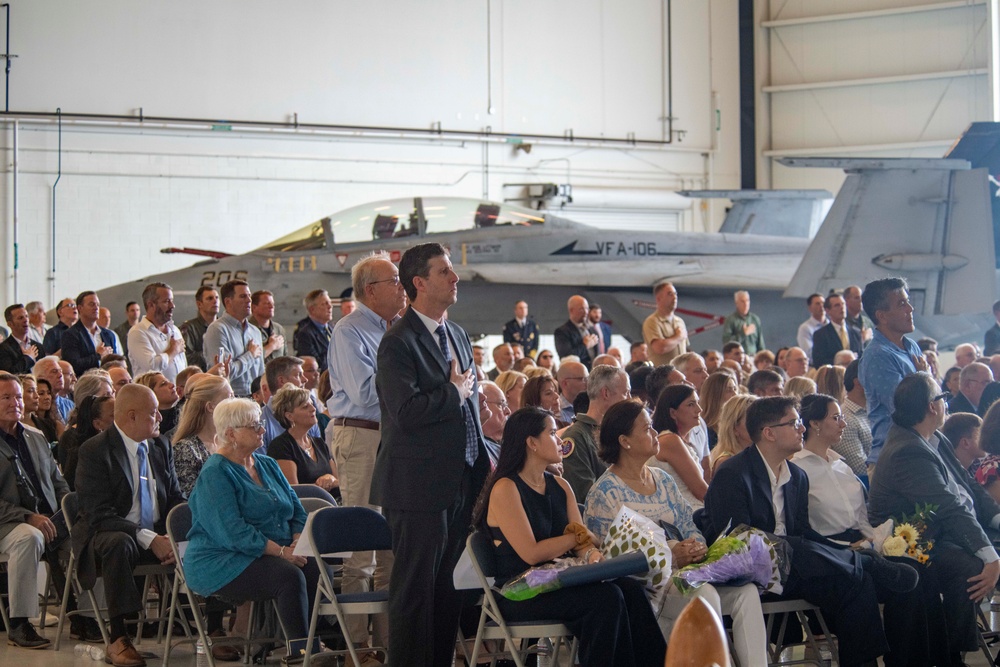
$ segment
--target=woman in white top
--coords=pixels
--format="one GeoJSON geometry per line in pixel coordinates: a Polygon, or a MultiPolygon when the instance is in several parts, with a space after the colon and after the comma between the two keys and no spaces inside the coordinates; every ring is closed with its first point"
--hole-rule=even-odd
{"type": "Polygon", "coordinates": [[[866,502],[862,484],[853,471],[832,447],[839,443],[846,426],[839,404],[833,397],[823,394],[813,394],[802,397],[800,414],[805,427],[804,448],[792,457],[792,461],[806,472],[809,479],[809,522],[811,527],[820,534],[835,540],[855,543],[873,537],[873,529],[868,520],[866,502]]]}
{"type": "MultiPolygon", "coordinates": [[[[682,539],[670,542],[674,569],[703,560],[706,553],[705,539],[694,524],[691,509],[668,474],[646,464],[659,447],[649,416],[640,402],[623,401],[611,407],[602,419],[598,454],[609,467],[591,488],[587,496],[585,515],[588,528],[603,541],[611,524],[623,505],[656,522],[662,520],[675,526],[682,539]]],[[[752,583],[741,586],[702,586],[697,593],[719,612],[733,616],[735,652],[740,664],[747,666],[767,664],[766,634],[758,589],[752,583]]],[[[668,636],[676,616],[689,599],[670,586],[658,619],[664,635],[668,636]]]]}
{"type": "MultiPolygon", "coordinates": [[[[833,397],[823,394],[813,394],[801,398],[800,416],[806,428],[804,448],[792,457],[793,462],[806,472],[809,480],[808,510],[810,528],[831,539],[856,544],[872,537],[873,531],[868,519],[863,486],[851,469],[831,447],[840,440],[846,425],[839,406],[833,397]]],[[[947,653],[948,644],[939,589],[925,567],[912,560],[905,560],[921,574],[917,587],[908,593],[894,594],[879,589],[879,602],[884,603],[883,618],[885,634],[891,650],[882,658],[886,667],[928,667],[932,665],[952,664],[947,653]]]]}
{"type": "Polygon", "coordinates": [[[697,451],[689,439],[690,432],[699,425],[699,417],[702,413],[697,392],[689,385],[669,385],[663,389],[656,404],[652,420],[653,427],[657,432],[658,450],[648,463],[665,471],[674,479],[683,497],[694,510],[702,508],[708,487],[697,451]]]}

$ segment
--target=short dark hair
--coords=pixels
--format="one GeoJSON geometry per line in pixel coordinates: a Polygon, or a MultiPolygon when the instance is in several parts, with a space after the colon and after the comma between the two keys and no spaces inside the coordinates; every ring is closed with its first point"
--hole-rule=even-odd
{"type": "Polygon", "coordinates": [[[749,435],[754,442],[759,442],[763,429],[776,423],[785,416],[789,409],[797,409],[798,402],[794,397],[782,396],[780,397],[768,397],[760,398],[752,403],[747,411],[746,420],[746,427],[749,435]]]}
{"type": "Polygon", "coordinates": [[[257,306],[260,300],[263,296],[272,296],[273,298],[273,293],[267,290],[259,290],[252,293],[251,298],[251,306],[257,306]]]}
{"type": "Polygon", "coordinates": [[[782,382],[782,377],[777,372],[767,369],[762,369],[751,374],[747,382],[747,389],[751,394],[758,395],[758,391],[763,391],[764,388],[782,382]]]}
{"type": "Polygon", "coordinates": [[[670,414],[670,409],[677,409],[681,404],[695,393],[694,388],[685,384],[665,386],[656,401],[655,409],[653,415],[653,426],[657,432],[668,430],[676,433],[678,428],[676,421],[670,414]]]}
{"type": "Polygon", "coordinates": [[[997,301],[993,304],[992,309],[993,313],[996,314],[1000,313],[1000,301],[997,301]]]}
{"type": "Polygon", "coordinates": [[[895,390],[893,399],[894,409],[891,416],[894,423],[903,427],[910,428],[924,420],[928,413],[930,403],[935,395],[939,392],[940,388],[928,372],[917,372],[903,378],[895,390]]]}
{"type": "Polygon", "coordinates": [[[924,337],[917,340],[917,345],[921,352],[926,352],[932,348],[937,347],[938,341],[932,338],[928,337],[924,337]]]}
{"type": "Polygon", "coordinates": [[[970,437],[975,429],[983,427],[983,420],[977,415],[973,413],[958,413],[950,415],[941,429],[942,434],[950,441],[953,447],[958,445],[961,439],[965,437],[970,437]]]}
{"type": "Polygon", "coordinates": [[[279,378],[286,376],[297,367],[301,368],[303,364],[302,359],[292,356],[280,356],[268,361],[265,366],[265,375],[267,380],[268,386],[272,393],[276,393],[279,388],[278,382],[279,378]]]}
{"type": "Polygon", "coordinates": [[[825,300],[822,294],[817,293],[813,293],[808,297],[806,302],[807,306],[811,306],[812,302],[814,298],[818,297],[825,300]]]}
{"type": "Polygon", "coordinates": [[[651,373],[646,376],[646,390],[650,404],[655,404],[664,388],[668,385],[669,376],[675,369],[673,365],[668,364],[654,367],[651,373]]]}
{"type": "Polygon", "coordinates": [[[649,397],[646,385],[646,381],[648,377],[654,370],[652,366],[645,362],[633,362],[626,367],[626,371],[629,375],[630,385],[632,387],[633,395],[647,403],[649,402],[649,397]],[[633,363],[637,364],[636,367],[629,370],[633,363]]]}
{"type": "Polygon", "coordinates": [[[196,300],[200,302],[204,294],[209,291],[218,291],[216,287],[211,285],[201,285],[197,290],[195,294],[196,300]]]}
{"type": "Polygon", "coordinates": [[[235,290],[237,286],[247,286],[249,289],[249,285],[247,281],[239,279],[235,279],[227,282],[221,286],[220,293],[220,297],[225,305],[226,298],[227,299],[233,298],[235,294],[235,290]]]}
{"type": "Polygon", "coordinates": [[[742,349],[742,344],[736,341],[730,341],[723,346],[722,351],[723,355],[727,354],[738,348],[742,349]]]}
{"type": "Polygon", "coordinates": [[[8,324],[12,322],[12,313],[16,310],[20,309],[25,307],[19,303],[9,305],[5,310],[4,315],[5,320],[8,324]]]}
{"type": "Polygon", "coordinates": [[[600,459],[609,465],[617,463],[621,454],[620,436],[630,434],[636,421],[644,411],[643,404],[635,400],[625,400],[612,405],[605,414],[600,425],[600,434],[597,453],[600,459]]]}
{"type": "Polygon", "coordinates": [[[846,367],[844,375],[844,387],[847,392],[853,391],[855,383],[857,380],[859,372],[859,360],[855,359],[846,367]]]}
{"type": "Polygon", "coordinates": [[[880,310],[886,310],[889,306],[889,295],[894,292],[907,289],[907,282],[901,277],[889,277],[870,282],[864,287],[862,298],[863,309],[868,316],[877,326],[879,322],[875,314],[880,310]]]}
{"type": "Polygon", "coordinates": [[[108,354],[100,358],[101,363],[99,367],[103,370],[108,370],[113,367],[127,368],[127,359],[125,356],[117,354],[108,354]]]}
{"type": "Polygon", "coordinates": [[[414,277],[428,278],[430,271],[430,261],[434,258],[448,255],[445,249],[440,243],[425,243],[411,247],[404,252],[399,262],[399,275],[405,291],[411,303],[416,299],[417,290],[413,281],[414,277]]]}
{"type": "Polygon", "coordinates": [[[645,345],[645,342],[642,340],[637,340],[639,341],[632,342],[630,346],[630,352],[635,350],[640,346],[645,345]]]}
{"type": "Polygon", "coordinates": [[[832,291],[826,298],[824,302],[824,309],[827,310],[831,309],[830,300],[834,298],[840,298],[841,300],[845,300],[842,293],[837,293],[832,291]]]}
{"type": "Polygon", "coordinates": [[[87,297],[91,295],[95,295],[97,293],[92,290],[86,290],[78,294],[75,301],[78,307],[80,306],[83,300],[87,297]]]}
{"type": "Polygon", "coordinates": [[[135,301],[128,301],[125,306],[125,310],[126,312],[134,305],[138,306],[139,304],[135,301]]]}

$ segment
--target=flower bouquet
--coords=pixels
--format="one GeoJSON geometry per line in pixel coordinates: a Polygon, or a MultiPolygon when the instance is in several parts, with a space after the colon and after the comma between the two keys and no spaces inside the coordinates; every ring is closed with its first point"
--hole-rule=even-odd
{"type": "Polygon", "coordinates": [[[515,601],[521,601],[533,598],[544,593],[572,586],[615,579],[620,577],[644,573],[648,567],[646,559],[641,553],[629,553],[610,559],[588,564],[576,557],[557,559],[553,562],[531,568],[509,581],[499,591],[505,598],[515,601]]]}
{"type": "Polygon", "coordinates": [[[926,537],[938,506],[927,504],[922,505],[916,504],[913,515],[904,515],[895,520],[895,528],[892,536],[884,540],[882,544],[882,552],[884,556],[901,557],[905,556],[916,560],[921,564],[927,563],[930,558],[929,552],[933,549],[933,541],[926,537]]]}
{"type": "Polygon", "coordinates": [[[621,555],[636,552],[643,554],[648,561],[648,570],[638,578],[644,582],[645,589],[655,613],[658,613],[669,583],[672,565],[672,557],[667,538],[662,527],[631,509],[623,505],[609,528],[601,548],[604,557],[613,559],[621,555]]]}
{"type": "Polygon", "coordinates": [[[781,581],[778,548],[763,531],[740,525],[727,536],[721,536],[708,548],[705,560],[684,567],[673,573],[673,581],[678,590],[685,593],[706,583],[737,586],[753,582],[763,590],[781,593],[781,581]]]}

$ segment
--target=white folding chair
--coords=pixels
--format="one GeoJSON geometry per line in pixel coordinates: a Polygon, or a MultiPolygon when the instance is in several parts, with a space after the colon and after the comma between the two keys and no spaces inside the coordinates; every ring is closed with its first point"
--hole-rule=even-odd
{"type": "Polygon", "coordinates": [[[789,647],[801,645],[810,647],[816,656],[820,656],[820,645],[824,643],[831,652],[834,663],[839,664],[836,645],[833,640],[834,635],[830,631],[820,608],[802,599],[782,599],[760,603],[766,622],[766,635],[770,641],[775,620],[781,619],[776,642],[769,645],[769,666],[800,664],[817,664],[816,660],[807,659],[799,660],[781,660],[781,653],[789,647]],[[790,614],[794,615],[801,627],[806,639],[806,642],[788,643],[784,640],[790,614]],[[815,616],[826,639],[818,640],[811,629],[806,612],[812,612],[815,616]]]}

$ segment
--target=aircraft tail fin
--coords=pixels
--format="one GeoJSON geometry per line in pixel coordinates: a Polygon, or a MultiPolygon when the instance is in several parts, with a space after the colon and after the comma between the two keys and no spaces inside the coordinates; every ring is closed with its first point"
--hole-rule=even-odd
{"type": "Polygon", "coordinates": [[[782,165],[798,167],[844,168],[848,175],[817,235],[806,252],[784,296],[801,297],[893,275],[906,276],[915,310],[925,316],[989,311],[996,295],[995,249],[986,169],[971,169],[967,160],[945,159],[862,159],[782,158],[782,165]]]}
{"type": "Polygon", "coordinates": [[[678,191],[681,195],[693,198],[720,198],[732,200],[732,204],[719,231],[723,233],[764,235],[799,238],[811,238],[819,227],[833,199],[833,195],[825,190],[790,189],[786,190],[712,190],[678,191]]]}
{"type": "Polygon", "coordinates": [[[995,266],[1000,269],[1000,206],[1000,122],[973,122],[949,151],[945,157],[968,160],[974,168],[984,168],[988,170],[990,187],[991,216],[996,255],[995,266]]]}

